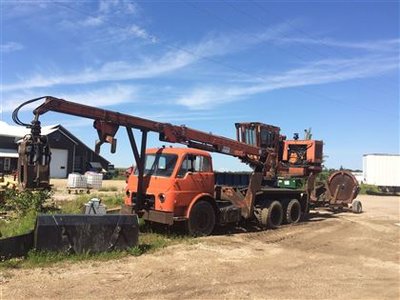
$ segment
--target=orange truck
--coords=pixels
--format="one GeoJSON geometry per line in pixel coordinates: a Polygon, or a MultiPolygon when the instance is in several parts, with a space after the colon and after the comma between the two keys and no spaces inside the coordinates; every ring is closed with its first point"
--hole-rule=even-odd
{"type": "Polygon", "coordinates": [[[97,152],[103,143],[110,143],[112,153],[116,148],[115,134],[120,127],[125,127],[136,163],[136,167],[127,180],[126,194],[121,213],[126,214],[135,213],[151,224],[156,223],[171,225],[178,222],[185,222],[190,235],[209,235],[217,224],[237,223],[243,221],[256,222],[261,226],[273,228],[279,227],[283,223],[296,223],[307,213],[312,206],[352,207],[355,212],[361,212],[361,203],[352,202],[358,194],[358,186],[351,173],[342,171],[332,175],[326,184],[317,186],[315,182],[317,174],[322,171],[323,141],[307,139],[300,140],[297,133],[291,141],[280,133],[279,127],[256,122],[248,123],[236,123],[236,140],[182,126],[159,122],[67,101],[62,99],[47,96],[30,100],[18,107],[14,113],[14,122],[31,128],[31,133],[20,145],[19,181],[24,188],[45,188],[49,182],[48,168],[50,152],[45,138],[40,135],[40,125],[39,116],[47,112],[51,111],[93,119],[95,128],[98,132],[99,140],[96,145],[97,152]],[[236,157],[253,169],[250,174],[214,173],[211,152],[219,153],[236,157]],[[25,124],[18,119],[18,111],[23,105],[45,99],[44,103],[34,110],[35,119],[29,124],[25,124]],[[188,148],[163,147],[155,149],[146,149],[148,132],[158,133],[160,141],[183,144],[188,148]],[[137,129],[141,136],[140,148],[136,142],[132,129],[137,129]]]}

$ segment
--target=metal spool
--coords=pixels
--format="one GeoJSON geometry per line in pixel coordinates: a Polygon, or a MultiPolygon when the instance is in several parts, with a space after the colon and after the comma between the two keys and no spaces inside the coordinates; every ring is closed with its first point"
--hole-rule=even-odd
{"type": "Polygon", "coordinates": [[[348,171],[337,171],[331,175],[328,179],[327,184],[329,191],[330,197],[332,202],[350,203],[357,197],[359,190],[359,186],[357,181],[355,177],[348,171]]]}

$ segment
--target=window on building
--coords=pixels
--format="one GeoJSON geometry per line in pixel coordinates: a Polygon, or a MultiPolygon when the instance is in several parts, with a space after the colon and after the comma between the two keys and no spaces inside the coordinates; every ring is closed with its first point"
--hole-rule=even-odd
{"type": "Polygon", "coordinates": [[[10,171],[11,167],[11,158],[4,158],[4,171],[10,171]]]}

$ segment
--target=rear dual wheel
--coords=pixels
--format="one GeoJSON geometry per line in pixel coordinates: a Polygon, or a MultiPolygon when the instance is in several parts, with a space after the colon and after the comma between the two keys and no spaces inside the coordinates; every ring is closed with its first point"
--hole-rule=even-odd
{"type": "Polygon", "coordinates": [[[260,220],[262,225],[268,228],[273,229],[278,228],[281,224],[283,220],[283,209],[281,203],[278,201],[274,201],[269,204],[267,208],[263,208],[261,211],[261,216],[260,220]]]}
{"type": "Polygon", "coordinates": [[[274,229],[279,227],[284,220],[287,223],[291,224],[299,222],[301,215],[301,206],[299,200],[295,199],[291,199],[285,209],[283,208],[282,204],[278,201],[274,201],[269,204],[267,208],[262,208],[259,219],[262,225],[268,228],[274,229]]]}
{"type": "Polygon", "coordinates": [[[287,206],[285,213],[285,219],[286,223],[291,224],[298,223],[301,217],[301,206],[299,200],[295,199],[291,199],[293,200],[290,200],[287,206]]]}

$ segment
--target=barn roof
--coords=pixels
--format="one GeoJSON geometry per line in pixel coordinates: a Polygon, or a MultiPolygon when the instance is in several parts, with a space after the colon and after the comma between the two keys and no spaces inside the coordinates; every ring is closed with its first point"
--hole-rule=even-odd
{"type": "MultiPolygon", "coordinates": [[[[52,125],[46,126],[41,127],[41,135],[48,135],[56,131],[58,131],[75,144],[79,144],[91,151],[94,152],[93,150],[75,136],[60,124],[56,124],[52,125]]],[[[23,138],[26,134],[30,134],[30,129],[20,126],[16,126],[7,124],[6,122],[0,121],[0,136],[4,136],[18,138],[23,138]]],[[[111,163],[102,156],[98,154],[96,154],[106,162],[111,163]]],[[[0,156],[1,157],[11,157],[9,156],[0,156]]],[[[4,152],[3,151],[0,150],[0,152],[4,152]]]]}
{"type": "MultiPolygon", "coordinates": [[[[22,126],[18,126],[10,125],[3,121],[0,121],[0,136],[19,137],[24,137],[25,135],[30,133],[30,129],[26,128],[22,126]]],[[[48,126],[44,126],[41,128],[41,132],[43,135],[47,135],[57,130],[60,125],[52,125],[48,126]]]]}
{"type": "Polygon", "coordinates": [[[17,150],[13,149],[6,149],[0,148],[0,157],[13,158],[18,158],[18,154],[17,150]]]}

